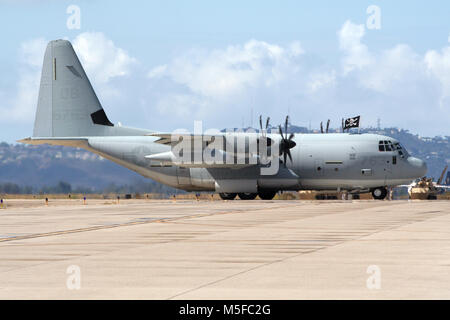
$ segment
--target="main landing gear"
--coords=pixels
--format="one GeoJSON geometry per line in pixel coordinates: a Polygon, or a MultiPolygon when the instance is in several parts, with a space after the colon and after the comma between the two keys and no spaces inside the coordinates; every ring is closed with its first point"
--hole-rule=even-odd
{"type": "Polygon", "coordinates": [[[272,200],[275,195],[277,191],[260,191],[258,194],[259,197],[263,200],[272,200]]]}
{"type": "Polygon", "coordinates": [[[238,193],[239,198],[242,200],[254,200],[256,198],[257,194],[255,193],[238,193]]]}
{"type": "Polygon", "coordinates": [[[377,187],[372,190],[372,195],[374,199],[378,200],[382,200],[386,198],[387,194],[387,189],[384,187],[377,187]]]}
{"type": "Polygon", "coordinates": [[[253,200],[258,196],[263,200],[272,200],[276,193],[276,191],[261,191],[257,193],[219,193],[219,196],[224,200],[234,200],[238,195],[241,200],[253,200]]]}
{"type": "Polygon", "coordinates": [[[222,200],[234,200],[237,194],[238,193],[219,193],[219,197],[220,196],[222,200]]]}

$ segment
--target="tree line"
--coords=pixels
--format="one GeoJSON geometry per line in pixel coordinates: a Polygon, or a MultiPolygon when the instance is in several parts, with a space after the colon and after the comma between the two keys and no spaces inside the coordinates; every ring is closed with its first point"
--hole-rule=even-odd
{"type": "Polygon", "coordinates": [[[140,180],[130,184],[122,184],[118,185],[114,183],[108,185],[101,189],[88,187],[79,187],[81,186],[73,187],[70,183],[63,181],[59,181],[57,184],[48,186],[39,186],[41,187],[26,185],[21,185],[9,182],[0,182],[0,194],[67,194],[71,193],[78,194],[107,193],[116,193],[121,194],[128,193],[132,194],[137,193],[152,193],[166,194],[183,193],[172,188],[152,181],[148,182],[140,180]]]}

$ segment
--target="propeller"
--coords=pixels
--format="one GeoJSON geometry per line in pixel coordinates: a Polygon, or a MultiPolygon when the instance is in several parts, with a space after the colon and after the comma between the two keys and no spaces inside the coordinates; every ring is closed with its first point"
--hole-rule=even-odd
{"type": "Polygon", "coordinates": [[[285,122],[285,135],[283,135],[283,131],[281,125],[279,125],[279,132],[281,136],[280,147],[280,156],[283,155],[283,161],[285,168],[286,166],[286,162],[288,156],[292,163],[292,157],[290,151],[290,149],[294,148],[297,144],[291,139],[295,136],[292,132],[288,137],[288,131],[287,133],[288,128],[289,116],[287,116],[285,122]]]}
{"type": "Polygon", "coordinates": [[[268,155],[267,153],[270,149],[271,143],[272,145],[272,141],[271,139],[267,137],[267,131],[269,126],[270,118],[271,117],[267,117],[266,121],[265,128],[263,127],[262,116],[263,115],[260,115],[259,120],[261,137],[266,141],[265,145],[263,149],[260,148],[263,146],[258,143],[258,145],[260,149],[260,153],[264,153],[266,157],[268,155]]]}
{"type": "Polygon", "coordinates": [[[261,132],[263,136],[266,136],[267,131],[269,124],[270,118],[269,116],[266,120],[265,130],[263,129],[262,116],[263,115],[260,115],[259,120],[261,132]]]}

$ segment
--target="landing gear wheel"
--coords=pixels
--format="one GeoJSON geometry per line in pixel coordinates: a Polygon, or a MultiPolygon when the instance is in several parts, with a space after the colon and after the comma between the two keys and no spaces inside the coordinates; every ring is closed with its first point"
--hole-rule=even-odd
{"type": "Polygon", "coordinates": [[[276,191],[260,191],[259,193],[258,191],[258,196],[263,200],[272,200],[276,193],[276,191]]]}
{"type": "Polygon", "coordinates": [[[220,196],[222,200],[234,200],[234,198],[235,198],[237,194],[235,193],[219,193],[219,197],[220,196]]]}
{"type": "Polygon", "coordinates": [[[372,195],[374,199],[379,200],[384,200],[387,195],[387,189],[383,187],[379,187],[372,190],[372,195]]]}
{"type": "Polygon", "coordinates": [[[242,200],[254,200],[256,198],[257,194],[255,193],[238,193],[239,198],[242,200]]]}

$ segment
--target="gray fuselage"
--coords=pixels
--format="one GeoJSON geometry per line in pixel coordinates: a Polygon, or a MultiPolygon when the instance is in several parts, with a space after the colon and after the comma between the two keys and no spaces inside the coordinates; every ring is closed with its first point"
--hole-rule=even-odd
{"type": "Polygon", "coordinates": [[[392,186],[409,183],[413,180],[426,174],[426,164],[421,160],[408,155],[407,150],[379,151],[379,141],[387,141],[397,144],[397,140],[389,137],[372,134],[354,134],[341,133],[337,134],[298,134],[293,138],[297,145],[291,149],[292,161],[287,161],[287,167],[280,165],[278,172],[274,175],[261,175],[259,165],[236,168],[193,168],[164,164],[144,158],[148,155],[170,151],[171,146],[154,143],[158,138],[150,136],[130,136],[86,137],[87,144],[83,147],[132,170],[144,176],[173,187],[189,191],[252,192],[263,189],[278,190],[365,190],[382,186],[392,186]]]}

